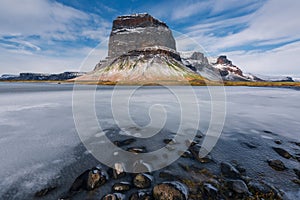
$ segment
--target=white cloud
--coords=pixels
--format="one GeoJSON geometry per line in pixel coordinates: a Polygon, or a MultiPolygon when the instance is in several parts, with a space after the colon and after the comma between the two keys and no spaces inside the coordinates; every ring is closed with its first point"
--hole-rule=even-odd
{"type": "Polygon", "coordinates": [[[171,15],[171,19],[174,20],[182,19],[188,17],[192,16],[196,14],[198,14],[204,11],[210,6],[210,2],[208,1],[202,1],[194,3],[186,2],[184,0],[185,4],[184,5],[180,5],[178,6],[176,2],[176,8],[172,11],[171,15]]]}
{"type": "Polygon", "coordinates": [[[243,51],[235,52],[225,52],[225,54],[229,56],[229,59],[233,60],[236,65],[240,67],[245,71],[258,74],[271,75],[283,75],[300,76],[300,42],[296,42],[291,44],[290,44],[274,49],[270,51],[262,52],[254,52],[256,51],[248,52],[243,51]]]}
{"type": "Polygon", "coordinates": [[[33,35],[44,34],[48,32],[63,31],[67,31],[66,25],[72,21],[87,19],[88,15],[80,11],[64,5],[54,2],[46,0],[2,0],[0,8],[0,25],[1,23],[0,31],[1,35],[19,34],[26,35],[33,35]]]}
{"type": "Polygon", "coordinates": [[[106,45],[102,44],[94,49],[88,47],[77,49],[70,49],[66,55],[62,56],[50,56],[47,54],[39,54],[34,52],[22,50],[8,50],[0,47],[1,54],[0,55],[0,74],[18,74],[21,72],[30,72],[53,73],[57,73],[67,71],[89,71],[93,69],[96,64],[101,59],[106,57],[107,53],[107,49],[106,45]]]}
{"type": "Polygon", "coordinates": [[[204,41],[204,45],[207,45],[211,51],[217,51],[222,49],[251,44],[257,45],[276,44],[293,40],[299,39],[300,27],[299,23],[300,13],[299,14],[300,1],[286,0],[287,1],[273,0],[269,1],[256,12],[253,14],[246,16],[239,17],[200,25],[196,25],[188,28],[189,34],[191,37],[195,37],[200,40],[204,41]],[[211,32],[213,33],[216,29],[238,25],[246,24],[249,26],[242,31],[237,33],[232,33],[224,37],[217,37],[212,34],[208,35],[203,33],[211,32]]]}
{"type": "MultiPolygon", "coordinates": [[[[106,40],[111,23],[106,21],[99,16],[92,13],[86,13],[68,6],[49,0],[2,0],[0,8],[0,74],[7,73],[18,73],[26,71],[37,72],[58,72],[74,70],[78,71],[81,63],[92,49],[82,42],[82,38],[87,39],[95,40],[95,46],[98,42],[106,40]],[[64,43],[68,40],[71,45],[64,43]]],[[[105,50],[98,50],[94,60],[90,59],[85,64],[87,69],[92,70],[101,57],[105,57],[105,50]]]]}
{"type": "MultiPolygon", "coordinates": [[[[196,41],[200,43],[206,50],[212,54],[228,54],[234,62],[243,69],[249,72],[278,75],[281,74],[289,74],[300,75],[300,66],[299,53],[300,43],[295,41],[300,39],[300,22],[299,24],[300,14],[299,9],[300,5],[300,1],[286,0],[287,1],[273,0],[267,2],[259,9],[255,12],[251,14],[234,18],[204,23],[192,26],[187,28],[188,33],[187,34],[196,41]],[[216,36],[214,33],[225,28],[238,25],[245,25],[246,27],[242,31],[235,33],[229,31],[227,36],[216,36]],[[288,42],[292,43],[279,48],[268,51],[264,51],[264,45],[280,45],[288,42]],[[254,48],[246,51],[241,51],[241,46],[249,46],[250,45],[254,48]],[[231,51],[227,49],[236,49],[236,51],[231,51]],[[255,48],[258,51],[253,51],[255,48]]],[[[185,44],[183,40],[181,46],[188,47],[192,46],[190,41],[185,44]]]]}

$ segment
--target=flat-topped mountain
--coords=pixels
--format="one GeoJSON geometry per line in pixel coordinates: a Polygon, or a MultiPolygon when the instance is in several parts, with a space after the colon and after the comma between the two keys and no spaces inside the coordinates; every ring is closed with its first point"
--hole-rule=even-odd
{"type": "Polygon", "coordinates": [[[264,81],[255,75],[245,73],[224,55],[214,58],[208,58],[201,52],[176,52],[176,43],[171,31],[166,24],[148,14],[135,14],[117,17],[113,22],[112,28],[109,40],[108,49],[108,55],[105,59],[100,61],[95,67],[93,71],[75,79],[79,81],[94,81],[114,83],[121,82],[132,84],[148,82],[171,81],[195,80],[202,83],[205,79],[216,81],[220,80],[231,81],[264,81]]]}
{"type": "Polygon", "coordinates": [[[121,82],[131,84],[168,82],[182,82],[196,79],[203,82],[203,79],[200,75],[183,64],[180,55],[176,50],[176,43],[171,31],[165,23],[158,20],[147,14],[136,14],[134,15],[118,16],[113,22],[112,30],[109,38],[108,57],[98,63],[93,71],[83,76],[76,78],[79,81],[95,81],[116,83],[121,82]]]}
{"type": "Polygon", "coordinates": [[[137,14],[131,15],[121,16],[117,17],[113,22],[112,30],[109,38],[108,55],[109,58],[114,58],[119,56],[132,50],[139,49],[146,47],[157,46],[162,46],[167,47],[171,49],[176,50],[176,44],[171,31],[165,23],[158,20],[154,18],[148,14],[137,14]]]}

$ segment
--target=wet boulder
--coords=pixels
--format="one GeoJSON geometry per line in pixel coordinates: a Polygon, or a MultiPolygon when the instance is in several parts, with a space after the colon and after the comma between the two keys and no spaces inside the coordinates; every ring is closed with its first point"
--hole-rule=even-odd
{"type": "Polygon", "coordinates": [[[271,167],[275,170],[279,171],[283,171],[283,170],[287,169],[283,162],[279,160],[275,159],[272,159],[267,161],[270,167],[271,167]]]}
{"type": "Polygon", "coordinates": [[[114,193],[112,194],[108,194],[102,197],[102,200],[124,200],[125,199],[125,195],[124,195],[120,193],[114,193]]]}
{"type": "Polygon", "coordinates": [[[177,181],[172,181],[174,182],[164,182],[155,186],[152,193],[155,200],[187,200],[188,198],[188,191],[186,186],[181,183],[177,181]]]}
{"type": "Polygon", "coordinates": [[[135,176],[134,175],[133,181],[133,185],[138,188],[141,189],[143,189],[151,187],[152,182],[153,178],[151,175],[144,173],[140,173],[135,176]]]}
{"type": "Polygon", "coordinates": [[[129,200],[153,200],[153,198],[151,194],[147,192],[141,191],[137,191],[139,192],[134,193],[130,196],[129,200]]]}
{"type": "Polygon", "coordinates": [[[125,192],[131,189],[132,188],[130,183],[128,182],[119,182],[121,183],[116,183],[112,186],[112,190],[116,192],[125,192]]]}
{"type": "Polygon", "coordinates": [[[228,185],[230,189],[236,193],[241,194],[248,194],[249,192],[248,188],[244,181],[240,180],[231,180],[227,182],[228,185]]]}
{"type": "Polygon", "coordinates": [[[230,163],[226,162],[222,162],[221,165],[221,171],[224,176],[228,178],[240,178],[241,176],[240,172],[232,165],[230,163]]]}
{"type": "Polygon", "coordinates": [[[108,171],[108,173],[110,176],[111,177],[114,179],[118,179],[124,177],[126,174],[124,165],[121,163],[115,163],[114,166],[114,168],[110,168],[108,171]]]}
{"type": "Polygon", "coordinates": [[[276,147],[272,147],[274,151],[280,155],[281,156],[287,159],[290,159],[292,156],[290,153],[285,150],[281,148],[276,147]]]}
{"type": "Polygon", "coordinates": [[[108,176],[106,172],[105,171],[95,167],[96,168],[94,168],[87,170],[81,174],[81,175],[76,178],[71,187],[69,190],[71,192],[78,191],[82,189],[87,190],[92,190],[102,185],[108,181],[108,176]]]}

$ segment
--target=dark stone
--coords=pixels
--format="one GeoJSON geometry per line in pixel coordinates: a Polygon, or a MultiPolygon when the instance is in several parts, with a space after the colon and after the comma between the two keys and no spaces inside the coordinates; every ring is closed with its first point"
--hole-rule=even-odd
{"type": "Polygon", "coordinates": [[[81,189],[88,190],[92,190],[102,185],[107,182],[108,178],[108,176],[106,172],[98,168],[93,168],[89,170],[87,170],[80,175],[80,176],[76,178],[71,187],[69,190],[71,192],[78,191],[81,189]]]}
{"type": "Polygon", "coordinates": [[[249,192],[248,188],[244,181],[240,180],[231,180],[227,182],[228,185],[231,190],[239,194],[248,194],[249,192]]]}
{"type": "Polygon", "coordinates": [[[140,147],[129,147],[127,150],[127,151],[138,154],[141,153],[146,153],[147,152],[146,147],[142,146],[140,147]]]}
{"type": "Polygon", "coordinates": [[[298,169],[293,169],[298,178],[300,179],[300,170],[298,169]]]}
{"type": "Polygon", "coordinates": [[[221,165],[221,171],[224,176],[230,178],[240,178],[241,176],[240,172],[232,165],[230,163],[226,162],[222,162],[221,165]]]}
{"type": "Polygon", "coordinates": [[[115,163],[114,168],[110,168],[108,171],[108,173],[110,176],[111,177],[114,179],[118,179],[124,177],[126,174],[124,167],[121,163],[115,163]]]}
{"type": "Polygon", "coordinates": [[[34,196],[37,197],[42,197],[47,195],[48,194],[52,191],[56,189],[58,187],[54,186],[50,186],[50,187],[45,188],[37,192],[36,192],[34,196]]]}
{"type": "Polygon", "coordinates": [[[245,175],[246,171],[246,169],[240,164],[235,160],[232,160],[234,161],[230,161],[232,162],[234,167],[242,174],[245,175]]]}
{"type": "Polygon", "coordinates": [[[121,200],[125,199],[124,195],[119,193],[116,193],[112,194],[108,194],[102,197],[102,200],[121,200]]]}
{"type": "Polygon", "coordinates": [[[285,150],[281,148],[276,147],[272,147],[274,151],[280,155],[281,156],[287,159],[290,159],[292,156],[290,153],[285,150]]]}
{"type": "Polygon", "coordinates": [[[115,183],[112,187],[113,191],[120,192],[125,192],[131,189],[131,184],[128,182],[121,182],[119,183],[115,183]]]}
{"type": "Polygon", "coordinates": [[[173,139],[165,139],[162,141],[166,144],[171,144],[169,145],[174,144],[177,142],[173,139]]]}
{"type": "Polygon", "coordinates": [[[217,199],[218,195],[218,189],[209,183],[205,183],[203,187],[204,189],[205,196],[211,199],[217,199]]]}
{"type": "Polygon", "coordinates": [[[182,156],[180,157],[187,158],[194,158],[192,154],[189,150],[187,150],[184,152],[179,151],[178,154],[182,156]]]}
{"type": "Polygon", "coordinates": [[[134,193],[130,196],[129,200],[153,200],[153,198],[151,194],[143,191],[139,191],[135,193],[134,193]]]}
{"type": "Polygon", "coordinates": [[[286,169],[287,169],[282,161],[278,160],[268,160],[268,162],[269,166],[270,166],[274,169],[278,171],[282,171],[286,169]]]}
{"type": "Polygon", "coordinates": [[[253,149],[257,148],[257,145],[253,143],[249,142],[243,142],[242,144],[251,149],[253,149]]]}
{"type": "Polygon", "coordinates": [[[179,182],[175,181],[173,182],[165,182],[157,185],[153,188],[153,192],[152,193],[155,200],[187,200],[188,198],[188,191],[186,186],[179,182]]]}
{"type": "Polygon", "coordinates": [[[276,144],[280,144],[278,145],[282,144],[282,141],[280,140],[276,140],[274,141],[276,144]]]}
{"type": "Polygon", "coordinates": [[[121,141],[114,141],[114,144],[119,147],[125,146],[130,144],[136,141],[136,139],[134,138],[128,138],[130,139],[126,139],[121,141]]]}
{"type": "Polygon", "coordinates": [[[173,180],[178,180],[181,178],[179,178],[175,175],[173,175],[175,174],[169,171],[165,171],[167,170],[159,172],[159,177],[164,179],[173,180]]]}
{"type": "Polygon", "coordinates": [[[248,187],[251,193],[258,199],[277,199],[281,200],[282,199],[281,195],[277,189],[271,185],[267,183],[263,182],[261,182],[254,180],[255,181],[251,181],[248,183],[248,187]]]}
{"type": "Polygon", "coordinates": [[[266,130],[265,130],[262,132],[269,134],[273,134],[273,132],[266,130]]]}
{"type": "Polygon", "coordinates": [[[294,144],[300,147],[300,142],[296,142],[292,141],[290,143],[294,144]]]}
{"type": "Polygon", "coordinates": [[[133,179],[133,185],[138,188],[141,189],[143,189],[151,187],[151,185],[153,177],[151,175],[144,173],[140,173],[136,175],[133,179]]]}
{"type": "Polygon", "coordinates": [[[300,180],[298,179],[293,179],[292,181],[297,184],[300,185],[300,180]]]}

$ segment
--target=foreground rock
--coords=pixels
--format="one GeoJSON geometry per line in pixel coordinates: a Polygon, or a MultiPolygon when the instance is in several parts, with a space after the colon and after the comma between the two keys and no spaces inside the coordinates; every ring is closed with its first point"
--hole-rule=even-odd
{"type": "Polygon", "coordinates": [[[221,171],[224,176],[230,178],[240,178],[241,176],[240,172],[232,165],[230,163],[226,162],[222,162],[221,165],[221,171]]]}
{"type": "Polygon", "coordinates": [[[153,189],[153,196],[155,199],[156,200],[187,200],[188,197],[186,196],[188,195],[186,186],[179,182],[173,181],[175,182],[166,182],[156,185],[153,189]]]}
{"type": "Polygon", "coordinates": [[[276,147],[272,147],[274,151],[280,155],[281,156],[287,159],[293,158],[292,157],[292,155],[288,152],[285,150],[281,148],[276,147]]]}
{"type": "Polygon", "coordinates": [[[286,169],[286,167],[282,161],[278,160],[268,160],[268,164],[274,169],[278,171],[282,171],[286,169]]]}
{"type": "Polygon", "coordinates": [[[102,185],[108,181],[108,176],[106,172],[96,167],[89,170],[87,170],[84,172],[78,177],[76,179],[72,185],[69,191],[72,192],[78,191],[82,189],[87,190],[92,190],[102,185]]]}
{"type": "Polygon", "coordinates": [[[148,174],[143,173],[139,173],[141,174],[138,174],[134,177],[133,182],[134,186],[141,189],[149,188],[151,185],[153,178],[153,177],[148,174]]]}

